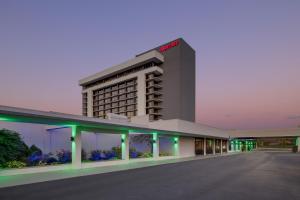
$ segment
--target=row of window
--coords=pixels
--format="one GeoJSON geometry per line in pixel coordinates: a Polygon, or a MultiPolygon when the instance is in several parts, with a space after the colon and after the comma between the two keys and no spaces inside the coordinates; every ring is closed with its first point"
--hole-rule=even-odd
{"type": "Polygon", "coordinates": [[[130,110],[134,110],[136,109],[136,105],[118,106],[113,106],[110,104],[108,104],[104,106],[97,106],[97,107],[95,106],[93,110],[95,111],[99,111],[103,110],[112,109],[115,111],[118,110],[116,111],[120,110],[123,111],[130,110]]]}
{"type": "Polygon", "coordinates": [[[114,80],[127,75],[143,70],[151,67],[155,66],[157,65],[153,62],[149,62],[149,63],[144,64],[140,66],[138,66],[134,68],[130,69],[120,73],[106,78],[98,81],[96,81],[92,83],[86,85],[82,88],[86,89],[90,87],[92,87],[96,85],[97,85],[114,80]]]}
{"type": "Polygon", "coordinates": [[[87,116],[87,93],[83,93],[82,96],[82,114],[83,116],[87,116]]]}
{"type": "Polygon", "coordinates": [[[102,105],[104,104],[124,101],[125,103],[128,99],[131,104],[132,103],[135,102],[136,97],[137,97],[136,93],[130,93],[126,95],[117,96],[110,98],[98,100],[98,98],[94,98],[94,101],[93,102],[94,106],[102,105]],[[131,102],[129,99],[132,99],[131,102]]]}
{"type": "Polygon", "coordinates": [[[110,111],[98,111],[94,112],[94,117],[101,118],[106,118],[106,115],[109,113],[113,113],[126,116],[130,118],[131,117],[136,115],[136,111],[132,111],[122,112],[123,111],[117,112],[113,112],[112,110],[110,111]]]}
{"type": "MultiPolygon", "coordinates": [[[[120,83],[104,88],[99,89],[94,91],[94,96],[96,95],[108,95],[108,94],[112,95],[120,93],[124,93],[136,90],[136,79],[133,80],[120,83]]],[[[102,96],[104,97],[106,96],[102,96]]]]}
{"type": "Polygon", "coordinates": [[[127,96],[127,98],[131,98],[135,96],[135,92],[137,91],[130,91],[130,92],[123,94],[125,93],[122,93],[114,95],[109,94],[107,95],[98,95],[93,97],[94,101],[100,100],[111,99],[113,100],[111,101],[116,101],[120,99],[125,99],[127,96]]]}
{"type": "Polygon", "coordinates": [[[151,100],[157,100],[161,99],[161,90],[162,92],[160,85],[157,83],[161,82],[161,78],[160,80],[161,75],[158,75],[154,73],[150,73],[146,75],[146,84],[147,88],[146,89],[146,101],[147,99],[146,108],[146,114],[149,114],[149,120],[152,121],[156,120],[161,119],[161,109],[160,107],[161,103],[157,103],[161,101],[148,101],[151,100]],[[156,78],[157,80],[154,79],[156,78]],[[152,86],[154,87],[149,87],[152,86]],[[155,105],[155,109],[154,107],[155,105]]]}

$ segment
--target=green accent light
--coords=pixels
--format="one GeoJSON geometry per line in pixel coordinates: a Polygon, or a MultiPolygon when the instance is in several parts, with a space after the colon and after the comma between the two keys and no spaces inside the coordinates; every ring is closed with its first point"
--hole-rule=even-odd
{"type": "Polygon", "coordinates": [[[153,132],[152,143],[156,143],[158,136],[159,135],[155,132],[153,132]]]}
{"type": "Polygon", "coordinates": [[[177,144],[178,142],[178,137],[174,137],[174,144],[177,144]]]}
{"type": "Polygon", "coordinates": [[[121,142],[124,143],[126,138],[126,135],[125,134],[121,134],[121,142]]]}

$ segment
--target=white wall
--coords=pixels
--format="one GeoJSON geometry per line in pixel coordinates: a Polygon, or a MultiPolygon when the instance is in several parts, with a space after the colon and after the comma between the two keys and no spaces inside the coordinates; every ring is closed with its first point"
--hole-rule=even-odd
{"type": "Polygon", "coordinates": [[[180,137],[179,140],[179,148],[180,156],[183,157],[188,157],[195,156],[195,147],[194,138],[192,137],[180,137]]]}
{"type": "MultiPolygon", "coordinates": [[[[47,126],[39,124],[22,123],[6,122],[0,121],[0,129],[7,129],[12,130],[18,132],[23,140],[29,147],[34,144],[42,150],[45,154],[50,152],[55,153],[62,149],[71,151],[71,143],[70,139],[71,135],[71,129],[69,128],[49,129],[57,127],[47,126]]],[[[116,146],[120,146],[121,140],[119,134],[97,134],[85,132],[82,135],[82,148],[88,153],[92,150],[100,149],[101,150],[111,150],[112,147],[116,146]]]]}
{"type": "Polygon", "coordinates": [[[121,135],[119,134],[107,134],[99,133],[83,132],[81,136],[82,138],[82,149],[83,149],[88,153],[93,150],[111,150],[112,147],[120,146],[121,144],[121,135]]]}

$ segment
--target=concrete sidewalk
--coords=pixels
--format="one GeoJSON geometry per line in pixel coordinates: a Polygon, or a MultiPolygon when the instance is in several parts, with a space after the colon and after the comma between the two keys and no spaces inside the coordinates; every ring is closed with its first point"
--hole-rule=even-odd
{"type": "Polygon", "coordinates": [[[87,168],[84,167],[80,169],[72,169],[70,165],[66,165],[65,168],[66,169],[53,171],[36,173],[25,174],[9,175],[0,175],[0,188],[13,186],[34,183],[55,180],[70,178],[74,177],[85,176],[89,175],[106,173],[133,169],[167,164],[181,162],[196,160],[216,158],[217,157],[236,155],[240,153],[228,153],[226,154],[218,155],[197,156],[193,157],[181,158],[176,158],[157,160],[138,159],[132,160],[124,164],[121,164],[106,166],[87,168]]]}

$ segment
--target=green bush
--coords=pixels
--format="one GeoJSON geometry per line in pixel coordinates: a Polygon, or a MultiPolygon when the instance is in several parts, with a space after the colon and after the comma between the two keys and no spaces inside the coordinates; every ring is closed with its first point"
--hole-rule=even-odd
{"type": "Polygon", "coordinates": [[[118,147],[112,147],[112,151],[116,153],[118,159],[121,159],[122,157],[122,151],[120,146],[116,146],[118,147]]]}
{"type": "Polygon", "coordinates": [[[1,129],[3,130],[0,130],[0,167],[5,167],[7,162],[12,161],[20,160],[21,161],[25,161],[29,153],[29,149],[27,145],[23,142],[20,136],[17,132],[5,129],[1,129]]]}
{"type": "Polygon", "coordinates": [[[172,156],[172,153],[166,152],[162,152],[158,154],[161,156],[172,156]]]}
{"type": "Polygon", "coordinates": [[[139,157],[144,158],[149,158],[153,156],[152,153],[148,152],[144,152],[146,153],[141,153],[143,154],[139,157]]]}
{"type": "Polygon", "coordinates": [[[26,163],[19,161],[14,161],[16,160],[12,161],[9,161],[5,163],[5,166],[9,168],[22,168],[26,166],[26,163]]]}
{"type": "Polygon", "coordinates": [[[28,154],[31,155],[33,153],[42,154],[42,150],[36,146],[34,145],[32,145],[29,149],[29,150],[28,154]]]}

